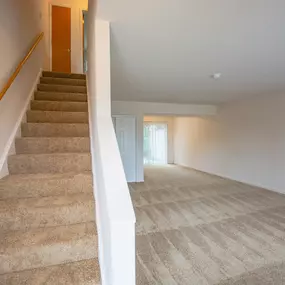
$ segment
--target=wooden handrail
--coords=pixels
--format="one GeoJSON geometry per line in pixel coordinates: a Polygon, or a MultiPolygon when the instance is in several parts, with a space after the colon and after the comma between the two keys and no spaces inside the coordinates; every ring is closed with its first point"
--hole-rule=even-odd
{"type": "Polygon", "coordinates": [[[3,98],[9,88],[13,83],[15,79],[21,70],[24,65],[30,57],[37,46],[42,39],[44,35],[43,31],[42,33],[39,34],[36,39],[32,46],[28,52],[19,64],[4,86],[0,93],[0,100],[3,98]]]}

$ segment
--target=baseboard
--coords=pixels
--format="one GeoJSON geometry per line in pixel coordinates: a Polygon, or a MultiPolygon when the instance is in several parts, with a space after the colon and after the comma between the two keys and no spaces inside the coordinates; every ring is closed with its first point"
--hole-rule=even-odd
{"type": "Polygon", "coordinates": [[[25,103],[17,121],[5,146],[3,153],[1,154],[0,161],[0,179],[9,174],[8,169],[7,161],[7,157],[10,155],[15,154],[15,145],[14,147],[15,138],[21,136],[21,125],[25,120],[26,111],[27,111],[30,105],[30,101],[32,100],[38,83],[42,74],[42,69],[40,69],[33,84],[29,95],[25,103]]]}

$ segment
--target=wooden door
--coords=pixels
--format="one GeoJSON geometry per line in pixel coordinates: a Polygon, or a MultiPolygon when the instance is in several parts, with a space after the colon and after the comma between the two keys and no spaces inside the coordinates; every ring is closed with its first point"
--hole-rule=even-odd
{"type": "Polygon", "coordinates": [[[71,73],[71,9],[66,7],[52,6],[52,71],[58,72],[62,72],[71,73]]]}

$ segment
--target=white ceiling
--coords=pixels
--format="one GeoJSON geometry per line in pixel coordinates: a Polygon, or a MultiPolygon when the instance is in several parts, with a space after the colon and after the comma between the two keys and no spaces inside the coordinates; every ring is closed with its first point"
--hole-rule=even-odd
{"type": "Polygon", "coordinates": [[[99,2],[98,17],[111,22],[112,77],[112,100],[124,100],[178,103],[220,103],[248,96],[268,93],[268,95],[285,91],[285,0],[125,0],[103,0],[99,2]],[[222,72],[222,78],[216,81],[210,78],[211,73],[222,72]]]}

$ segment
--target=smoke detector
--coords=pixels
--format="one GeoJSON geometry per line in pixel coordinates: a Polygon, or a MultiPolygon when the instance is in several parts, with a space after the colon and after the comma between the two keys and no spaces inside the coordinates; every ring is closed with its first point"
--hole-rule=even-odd
{"type": "Polygon", "coordinates": [[[210,77],[215,80],[217,80],[221,78],[222,74],[220,73],[215,73],[210,76],[210,77]]]}

